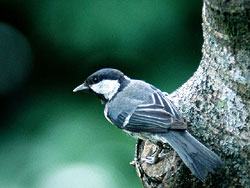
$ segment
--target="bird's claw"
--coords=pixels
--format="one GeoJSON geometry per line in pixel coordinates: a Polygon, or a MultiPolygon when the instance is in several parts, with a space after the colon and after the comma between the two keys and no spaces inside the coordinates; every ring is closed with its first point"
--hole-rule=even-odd
{"type": "Polygon", "coordinates": [[[155,157],[148,156],[145,158],[140,159],[142,160],[142,161],[147,163],[148,164],[156,164],[158,161],[158,157],[154,156],[155,157]]]}
{"type": "Polygon", "coordinates": [[[153,156],[146,156],[146,158],[143,158],[141,159],[142,161],[147,163],[148,164],[152,164],[150,165],[158,163],[159,161],[163,160],[166,155],[166,153],[160,153],[159,155],[153,156]]]}

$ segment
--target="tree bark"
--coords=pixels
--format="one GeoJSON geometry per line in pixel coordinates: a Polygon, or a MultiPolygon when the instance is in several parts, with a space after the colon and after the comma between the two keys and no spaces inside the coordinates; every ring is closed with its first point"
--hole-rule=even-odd
{"type": "Polygon", "coordinates": [[[204,0],[202,13],[203,23],[202,23],[204,42],[202,50],[203,56],[199,67],[192,77],[181,87],[169,96],[180,111],[185,119],[191,126],[188,128],[189,132],[210,149],[219,155],[225,164],[223,168],[219,170],[214,174],[209,174],[204,183],[194,177],[175,152],[170,148],[168,153],[165,159],[154,165],[149,165],[141,160],[150,152],[154,151],[156,147],[148,141],[139,141],[136,146],[134,165],[141,180],[144,186],[148,188],[177,187],[207,187],[247,187],[250,185],[249,178],[249,158],[250,154],[249,139],[249,125],[250,117],[249,113],[250,105],[250,6],[250,0],[240,0],[236,1],[224,0],[204,0]]]}

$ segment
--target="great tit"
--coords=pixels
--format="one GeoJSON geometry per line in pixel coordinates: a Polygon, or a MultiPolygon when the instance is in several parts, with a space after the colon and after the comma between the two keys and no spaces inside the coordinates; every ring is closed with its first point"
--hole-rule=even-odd
{"type": "Polygon", "coordinates": [[[187,124],[182,117],[174,105],[170,100],[166,94],[150,84],[140,80],[131,79],[118,70],[110,68],[104,68],[92,74],[80,85],[73,90],[75,92],[82,90],[91,92],[98,96],[104,105],[104,114],[107,120],[130,135],[138,139],[149,140],[153,143],[159,146],[157,151],[155,157],[147,157],[146,162],[150,164],[157,163],[160,158],[160,154],[165,145],[168,144],[176,151],[185,164],[197,178],[203,181],[209,172],[214,172],[214,169],[219,168],[223,165],[222,161],[214,152],[210,150],[193,137],[187,130],[187,124]]]}

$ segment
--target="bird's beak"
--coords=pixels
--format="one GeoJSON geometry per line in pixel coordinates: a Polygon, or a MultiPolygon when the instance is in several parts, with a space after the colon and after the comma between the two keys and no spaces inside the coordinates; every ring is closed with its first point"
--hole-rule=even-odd
{"type": "Polygon", "coordinates": [[[76,87],[73,91],[74,92],[81,91],[79,90],[85,91],[89,91],[89,88],[87,84],[85,83],[82,84],[76,87]]]}

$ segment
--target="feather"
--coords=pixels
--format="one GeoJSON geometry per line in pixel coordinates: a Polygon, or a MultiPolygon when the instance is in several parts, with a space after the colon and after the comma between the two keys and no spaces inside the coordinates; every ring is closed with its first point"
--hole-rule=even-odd
{"type": "Polygon", "coordinates": [[[181,119],[177,111],[174,106],[169,99],[168,99],[157,90],[151,95],[151,103],[144,104],[138,105],[134,112],[130,115],[125,112],[121,112],[118,116],[118,121],[122,122],[122,128],[128,131],[137,132],[160,133],[164,133],[171,129],[178,129],[185,130],[187,126],[183,119],[181,119]]]}

